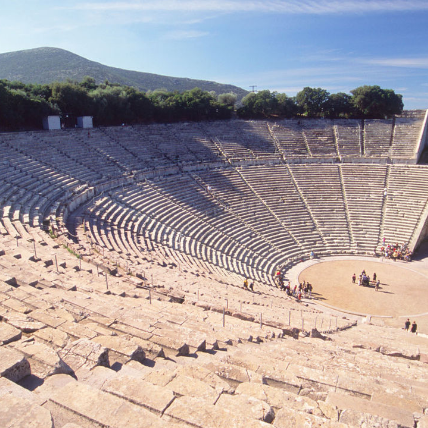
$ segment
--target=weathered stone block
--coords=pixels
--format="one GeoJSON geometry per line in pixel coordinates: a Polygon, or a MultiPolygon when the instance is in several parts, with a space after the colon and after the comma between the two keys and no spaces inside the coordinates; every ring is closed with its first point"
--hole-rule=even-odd
{"type": "Polygon", "coordinates": [[[0,347],[0,377],[4,377],[14,382],[17,382],[26,376],[31,374],[30,365],[26,357],[21,353],[15,350],[6,348],[4,347],[0,347]]]}

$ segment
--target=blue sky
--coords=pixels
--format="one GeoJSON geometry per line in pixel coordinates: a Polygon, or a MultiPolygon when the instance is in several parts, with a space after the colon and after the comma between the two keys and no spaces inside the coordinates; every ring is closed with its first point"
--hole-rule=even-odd
{"type": "Polygon", "coordinates": [[[249,90],[251,85],[257,85],[257,90],[267,89],[294,95],[305,86],[325,88],[332,93],[347,92],[361,85],[377,85],[403,95],[405,108],[428,108],[428,0],[182,0],[117,0],[60,0],[0,0],[0,53],[46,46],[63,48],[89,59],[111,66],[172,76],[209,80],[233,84],[249,90]]]}

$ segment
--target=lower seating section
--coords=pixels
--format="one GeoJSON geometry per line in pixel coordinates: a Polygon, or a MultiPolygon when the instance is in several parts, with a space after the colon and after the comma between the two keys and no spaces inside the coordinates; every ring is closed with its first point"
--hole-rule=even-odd
{"type": "Polygon", "coordinates": [[[350,251],[352,239],[345,199],[342,186],[340,166],[323,164],[321,165],[290,165],[290,170],[297,185],[306,203],[307,208],[323,238],[327,250],[337,253],[350,251]]]}
{"type": "Polygon", "coordinates": [[[372,165],[356,164],[354,165],[342,165],[341,169],[342,173],[345,194],[349,217],[351,234],[356,253],[361,253],[366,252],[371,255],[376,248],[382,237],[379,235],[382,223],[384,190],[386,186],[387,167],[379,165],[372,165]]]}
{"type": "MultiPolygon", "coordinates": [[[[157,281],[150,288],[119,272],[112,275],[103,270],[100,276],[89,259],[79,260],[47,236],[45,246],[37,245],[38,257],[30,260],[34,247],[23,241],[18,248],[9,237],[0,237],[2,276],[0,280],[0,373],[1,419],[4,426],[63,427],[226,427],[300,427],[305,425],[335,427],[399,426],[404,427],[425,427],[428,396],[426,364],[421,361],[428,353],[426,338],[392,328],[356,323],[353,317],[334,317],[285,298],[276,288],[254,293],[213,281],[199,282],[197,293],[188,278],[177,276],[179,283],[173,287],[161,287],[157,281]],[[58,264],[52,263],[52,251],[58,264]]],[[[153,264],[151,269],[159,278],[164,267],[153,264]]]]}
{"type": "Polygon", "coordinates": [[[275,166],[262,166],[243,168],[240,172],[247,182],[256,193],[259,198],[266,204],[266,208],[275,216],[280,223],[280,227],[285,228],[296,241],[296,247],[301,249],[299,257],[306,253],[308,255],[312,250],[320,254],[323,252],[324,243],[321,235],[301,193],[298,188],[288,167],[284,165],[277,165],[275,166]]]}

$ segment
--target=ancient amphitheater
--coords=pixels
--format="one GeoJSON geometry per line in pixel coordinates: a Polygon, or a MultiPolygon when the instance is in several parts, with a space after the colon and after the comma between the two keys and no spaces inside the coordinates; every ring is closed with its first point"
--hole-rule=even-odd
{"type": "Polygon", "coordinates": [[[0,427],[213,427],[413,427],[428,428],[428,259],[418,256],[410,263],[383,259],[379,252],[384,243],[406,243],[410,249],[418,248],[427,232],[428,202],[428,165],[417,164],[427,137],[427,112],[411,111],[390,120],[300,120],[188,123],[0,134],[0,368],[0,427]],[[298,301],[275,286],[274,276],[279,268],[292,285],[305,279],[315,285],[312,297],[298,301]],[[363,268],[377,273],[382,283],[379,292],[350,283],[352,272],[363,268]],[[407,316],[419,323],[418,335],[402,330],[407,316]],[[242,288],[245,277],[255,284],[253,292],[242,288]]]}

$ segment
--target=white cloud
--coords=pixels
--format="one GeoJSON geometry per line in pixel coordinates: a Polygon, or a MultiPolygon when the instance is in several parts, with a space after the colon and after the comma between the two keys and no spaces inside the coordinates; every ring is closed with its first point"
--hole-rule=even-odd
{"type": "Polygon", "coordinates": [[[361,62],[366,62],[367,64],[371,64],[383,66],[394,67],[414,68],[423,69],[428,68],[428,57],[424,58],[376,58],[364,60],[361,60],[361,62]]]}
{"type": "Polygon", "coordinates": [[[134,1],[111,2],[107,1],[97,3],[93,2],[79,3],[71,7],[73,9],[93,11],[154,11],[185,12],[223,12],[227,13],[244,12],[298,14],[328,14],[406,11],[428,10],[428,2],[424,0],[323,0],[316,1],[312,0],[250,0],[246,1],[236,0],[160,0],[155,1],[138,0],[134,1]]]}
{"type": "Polygon", "coordinates": [[[207,32],[191,30],[178,30],[176,31],[172,31],[165,34],[164,39],[175,40],[181,40],[198,38],[206,36],[210,34],[207,32]]]}

